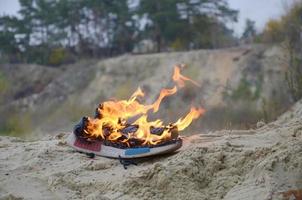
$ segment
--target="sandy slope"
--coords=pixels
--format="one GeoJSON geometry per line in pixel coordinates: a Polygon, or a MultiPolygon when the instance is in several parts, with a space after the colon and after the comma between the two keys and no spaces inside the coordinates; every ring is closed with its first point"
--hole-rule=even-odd
{"type": "Polygon", "coordinates": [[[92,160],[83,154],[78,153],[65,145],[64,139],[66,135],[60,135],[40,141],[27,142],[14,138],[0,137],[0,199],[115,199],[225,199],[229,200],[270,199],[301,199],[302,175],[302,101],[274,122],[255,130],[242,131],[238,130],[214,132],[208,135],[196,135],[185,138],[184,146],[178,153],[169,156],[140,160],[138,166],[131,166],[125,171],[117,160],[98,157],[92,160]]]}
{"type": "MultiPolygon", "coordinates": [[[[159,113],[162,119],[171,122],[188,112],[188,106],[194,102],[199,105],[201,101],[211,117],[211,109],[226,103],[223,99],[225,92],[230,92],[238,87],[243,77],[250,83],[250,89],[254,91],[261,85],[261,95],[256,102],[251,102],[250,107],[263,111],[263,98],[269,102],[273,98],[277,103],[282,98],[285,103],[288,96],[286,84],[284,84],[284,62],[282,50],[279,46],[261,45],[255,45],[232,48],[222,49],[164,53],[143,55],[125,55],[109,59],[82,61],[69,65],[65,65],[58,68],[52,68],[26,64],[0,66],[0,73],[6,77],[9,90],[6,95],[0,95],[0,126],[10,129],[17,129],[17,132],[35,133],[34,136],[56,133],[60,131],[68,131],[83,115],[92,115],[96,106],[101,102],[114,98],[121,99],[128,98],[139,86],[143,89],[147,103],[153,103],[162,87],[170,88],[174,86],[171,80],[174,65],[178,63],[184,63],[189,66],[182,72],[187,76],[198,82],[202,87],[195,87],[189,83],[185,89],[181,90],[172,98],[166,98],[159,113]],[[15,126],[11,127],[13,121],[15,126]]],[[[209,124],[200,128],[212,130],[215,126],[209,124]]]]}

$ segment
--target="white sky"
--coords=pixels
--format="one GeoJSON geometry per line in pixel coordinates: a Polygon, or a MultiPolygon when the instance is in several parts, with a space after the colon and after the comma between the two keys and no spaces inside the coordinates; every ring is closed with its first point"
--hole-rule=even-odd
{"type": "Polygon", "coordinates": [[[235,30],[236,35],[241,35],[244,29],[246,19],[248,18],[256,22],[255,24],[258,31],[261,31],[264,27],[267,21],[271,19],[275,19],[283,15],[286,10],[295,0],[226,0],[228,1],[231,8],[239,10],[238,23],[235,24],[231,24],[230,27],[235,30]]]}
{"type": "MultiPolygon", "coordinates": [[[[285,8],[296,0],[227,0],[231,8],[237,9],[240,11],[239,14],[238,23],[233,23],[229,25],[232,29],[234,29],[237,36],[241,35],[244,29],[245,21],[248,18],[255,21],[257,30],[261,31],[268,20],[273,18],[277,18],[283,14],[285,10],[285,8]]],[[[19,6],[18,0],[0,0],[0,15],[7,14],[13,15],[17,13],[19,6]]]]}
{"type": "Polygon", "coordinates": [[[0,15],[6,14],[10,14],[11,15],[16,14],[19,8],[19,5],[18,0],[0,0],[0,15]]]}

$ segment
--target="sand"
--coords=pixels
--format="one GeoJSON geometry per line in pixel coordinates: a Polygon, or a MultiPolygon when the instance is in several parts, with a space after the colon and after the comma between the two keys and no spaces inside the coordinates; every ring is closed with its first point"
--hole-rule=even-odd
{"type": "Polygon", "coordinates": [[[214,199],[239,200],[302,199],[302,102],[299,102],[289,111],[274,122],[266,125],[262,124],[260,129],[252,130],[227,130],[185,137],[183,146],[176,154],[138,160],[138,166],[130,165],[126,171],[118,160],[100,157],[92,159],[83,154],[76,152],[66,145],[65,139],[69,133],[61,133],[53,137],[42,140],[30,142],[11,137],[0,137],[0,199],[98,199],[102,200],[113,199],[130,200],[147,199],[214,199]]]}

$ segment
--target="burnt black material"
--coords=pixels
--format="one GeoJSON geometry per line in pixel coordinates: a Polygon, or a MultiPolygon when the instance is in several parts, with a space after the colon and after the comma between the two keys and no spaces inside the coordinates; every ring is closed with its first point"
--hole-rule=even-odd
{"type": "Polygon", "coordinates": [[[99,104],[95,111],[95,116],[94,117],[98,119],[101,119],[102,117],[102,115],[100,111],[103,107],[103,104],[99,104]]]}
{"type": "Polygon", "coordinates": [[[179,135],[178,130],[176,126],[174,126],[169,130],[171,133],[171,138],[173,139],[177,139],[179,135]]]}
{"type": "Polygon", "coordinates": [[[135,138],[130,138],[128,141],[128,142],[131,148],[132,147],[139,146],[143,146],[143,141],[139,139],[135,138]]]}
{"type": "Polygon", "coordinates": [[[122,165],[123,165],[124,169],[128,169],[126,168],[130,165],[134,165],[137,166],[137,163],[134,161],[129,159],[125,159],[120,156],[119,155],[119,160],[122,165]]]}
{"type": "Polygon", "coordinates": [[[79,123],[75,125],[74,130],[75,131],[73,131],[77,138],[81,139],[85,139],[84,135],[85,137],[84,129],[87,125],[88,121],[88,117],[84,116],[86,117],[83,117],[79,123]]]}
{"type": "MultiPolygon", "coordinates": [[[[113,131],[110,126],[103,126],[103,134],[104,138],[98,137],[92,137],[86,134],[84,130],[87,126],[89,119],[88,117],[83,117],[79,123],[75,125],[74,129],[74,133],[77,139],[84,141],[88,141],[92,142],[97,140],[102,141],[104,145],[110,146],[123,149],[127,148],[150,147],[150,148],[168,144],[173,143],[178,140],[178,136],[179,136],[178,132],[177,127],[172,124],[167,125],[169,126],[157,127],[150,127],[150,133],[154,135],[158,135],[159,136],[163,134],[165,130],[171,132],[171,138],[166,141],[164,140],[159,143],[155,145],[145,144],[143,140],[138,138],[134,138],[131,134],[136,132],[138,130],[139,126],[135,124],[125,124],[126,127],[120,130],[121,136],[117,139],[115,141],[111,141],[107,139],[113,131]]],[[[118,123],[124,124],[123,119],[118,123]]],[[[103,107],[100,103],[99,110],[103,107]]],[[[99,113],[97,109],[96,114],[99,113]]],[[[102,117],[100,115],[95,117],[102,117]]]]}
{"type": "Polygon", "coordinates": [[[86,153],[87,156],[92,159],[95,158],[95,154],[93,153],[86,153]]]}
{"type": "Polygon", "coordinates": [[[151,134],[160,135],[158,136],[162,135],[165,129],[164,127],[152,127],[151,126],[150,131],[151,134]]]}
{"type": "Polygon", "coordinates": [[[134,133],[138,130],[139,126],[137,125],[128,125],[128,126],[124,128],[121,130],[120,131],[121,133],[126,134],[130,133],[134,133]]]}

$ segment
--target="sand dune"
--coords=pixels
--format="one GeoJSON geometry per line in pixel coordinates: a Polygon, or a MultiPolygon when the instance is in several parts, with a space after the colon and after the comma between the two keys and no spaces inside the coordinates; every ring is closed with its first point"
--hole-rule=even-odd
{"type": "Polygon", "coordinates": [[[20,139],[9,137],[0,137],[0,199],[225,199],[229,200],[276,199],[301,199],[302,179],[302,102],[300,101],[289,111],[283,115],[276,121],[254,130],[230,130],[214,132],[207,135],[201,134],[184,138],[184,145],[176,154],[137,160],[138,166],[130,165],[126,171],[118,160],[100,157],[92,159],[83,154],[74,151],[66,145],[65,140],[67,133],[37,141],[27,142],[20,139]]]}

